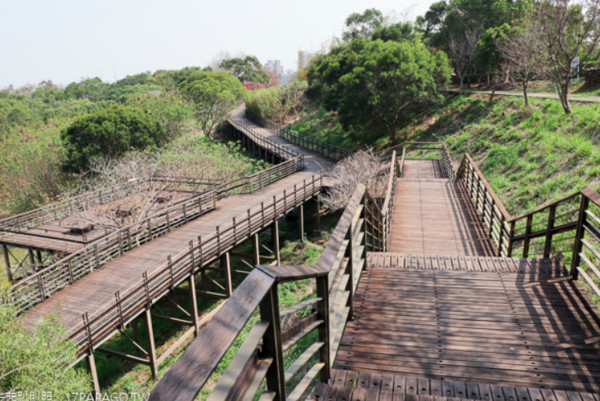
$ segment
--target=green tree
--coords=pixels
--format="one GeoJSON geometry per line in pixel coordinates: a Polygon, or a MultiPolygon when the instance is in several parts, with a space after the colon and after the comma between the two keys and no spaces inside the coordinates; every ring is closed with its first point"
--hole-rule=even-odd
{"type": "Polygon", "coordinates": [[[347,17],[345,22],[346,30],[343,34],[343,39],[349,42],[357,38],[362,38],[367,39],[371,37],[375,31],[383,26],[384,20],[382,12],[374,8],[367,9],[362,13],[354,13],[347,17]]]}
{"type": "Polygon", "coordinates": [[[60,323],[58,314],[47,316],[33,331],[23,327],[22,320],[17,317],[15,308],[7,302],[7,296],[0,294],[4,299],[0,301],[0,393],[20,391],[44,391],[51,394],[52,399],[67,399],[67,394],[75,392],[79,393],[91,391],[90,380],[86,373],[78,369],[64,369],[76,359],[76,347],[68,338],[66,331],[60,323]]]}
{"type": "Polygon", "coordinates": [[[214,130],[217,125],[226,119],[227,114],[241,99],[245,90],[239,80],[230,71],[200,71],[191,75],[189,79],[182,83],[181,87],[183,95],[195,104],[195,114],[203,132],[209,139],[214,140],[214,130]]]}
{"type": "Polygon", "coordinates": [[[131,149],[143,149],[148,147],[159,146],[167,141],[168,136],[157,120],[146,111],[130,105],[116,105],[82,117],[73,122],[69,127],[62,132],[61,137],[68,152],[67,170],[78,172],[86,168],[91,158],[116,157],[131,149]]]}
{"type": "Polygon", "coordinates": [[[387,135],[392,143],[396,143],[396,131],[425,107],[443,99],[437,90],[446,85],[450,77],[450,70],[447,57],[443,52],[431,53],[420,40],[396,42],[379,40],[369,41],[358,39],[332,50],[331,54],[319,57],[309,71],[309,83],[320,92],[327,107],[337,110],[340,121],[345,128],[363,135],[373,133],[387,135]]]}
{"type": "Polygon", "coordinates": [[[242,83],[246,82],[267,83],[269,82],[269,77],[267,73],[261,70],[262,66],[258,59],[253,56],[247,56],[244,58],[235,58],[223,60],[219,67],[233,73],[235,77],[239,79],[242,83]]]}

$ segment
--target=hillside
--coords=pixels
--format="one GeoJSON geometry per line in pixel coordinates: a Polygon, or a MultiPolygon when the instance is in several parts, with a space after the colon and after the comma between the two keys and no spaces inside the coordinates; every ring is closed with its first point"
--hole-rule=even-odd
{"type": "MultiPolygon", "coordinates": [[[[490,183],[502,199],[511,214],[520,214],[552,200],[557,199],[590,185],[596,188],[600,174],[600,121],[600,105],[573,105],[573,114],[565,115],[558,101],[532,99],[530,107],[525,109],[520,98],[497,98],[490,103],[488,96],[472,96],[451,98],[444,104],[425,113],[416,122],[400,130],[399,141],[431,141],[444,140],[448,145],[457,166],[464,152],[470,153],[479,164],[490,183]]],[[[292,127],[295,131],[353,149],[364,146],[349,139],[336,121],[335,114],[316,109],[308,112],[292,127]]],[[[376,150],[390,145],[385,138],[373,141],[372,145],[376,150]]]]}

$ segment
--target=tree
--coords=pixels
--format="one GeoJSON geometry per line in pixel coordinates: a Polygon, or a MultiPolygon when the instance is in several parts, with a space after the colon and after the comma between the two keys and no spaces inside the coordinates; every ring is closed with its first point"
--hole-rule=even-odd
{"type": "Polygon", "coordinates": [[[541,27],[538,20],[531,18],[524,26],[520,27],[500,46],[500,50],[503,55],[514,78],[521,82],[525,105],[528,105],[528,96],[527,91],[529,82],[542,76],[545,73],[546,55],[542,41],[541,32],[541,27]]]}
{"type": "Polygon", "coordinates": [[[538,4],[536,18],[540,24],[542,37],[547,55],[549,74],[557,86],[557,90],[563,109],[568,115],[571,111],[568,95],[569,85],[573,75],[571,65],[576,56],[580,58],[580,65],[586,62],[594,53],[600,39],[600,0],[583,0],[579,1],[563,0],[543,0],[538,4]]]}
{"type": "Polygon", "coordinates": [[[184,96],[195,104],[195,114],[203,132],[209,139],[214,140],[214,128],[225,119],[228,113],[241,99],[244,93],[244,88],[238,79],[229,71],[200,71],[191,75],[189,79],[182,83],[181,87],[184,96]]]}
{"type": "Polygon", "coordinates": [[[343,39],[348,42],[349,42],[357,38],[365,38],[363,39],[371,38],[372,35],[377,29],[382,27],[384,21],[383,14],[378,10],[374,8],[365,10],[363,13],[354,13],[347,17],[345,24],[347,29],[343,34],[343,39]]]}
{"type": "Polygon", "coordinates": [[[33,392],[46,392],[48,399],[67,399],[67,394],[87,392],[91,391],[90,380],[86,373],[74,368],[66,370],[64,369],[76,359],[76,347],[68,338],[65,328],[60,323],[58,314],[51,315],[42,320],[33,331],[23,327],[22,320],[18,318],[14,306],[8,301],[9,295],[4,292],[0,294],[0,393],[4,393],[27,390],[33,392]]]}
{"type": "Polygon", "coordinates": [[[148,113],[140,108],[128,105],[117,105],[80,118],[75,121],[60,134],[68,153],[68,161],[65,167],[69,170],[79,172],[87,167],[91,159],[96,158],[113,157],[121,155],[131,149],[140,149],[159,146],[168,141],[168,136],[157,120],[148,113]]]}
{"type": "Polygon", "coordinates": [[[481,32],[478,27],[474,27],[461,32],[453,33],[450,37],[449,48],[455,69],[456,73],[460,80],[460,91],[462,91],[465,77],[471,70],[481,32]]]}
{"type": "Polygon", "coordinates": [[[220,63],[219,67],[225,70],[232,72],[235,77],[239,79],[241,83],[248,82],[253,82],[265,84],[269,82],[269,76],[265,72],[261,70],[262,66],[258,59],[253,56],[247,56],[244,58],[237,58],[225,59],[220,63]]]}
{"type": "Polygon", "coordinates": [[[416,24],[418,29],[424,34],[424,38],[428,39],[431,35],[439,30],[443,23],[446,16],[448,6],[446,1],[442,0],[434,3],[430,6],[430,9],[426,12],[424,16],[418,16],[416,20],[416,24]]]}
{"type": "Polygon", "coordinates": [[[387,135],[394,144],[396,140],[396,133],[400,127],[426,106],[433,104],[441,98],[438,89],[446,85],[450,76],[447,56],[442,52],[431,53],[419,40],[397,42],[380,40],[370,41],[356,39],[350,43],[334,49],[330,54],[317,58],[309,71],[309,82],[313,89],[321,93],[327,108],[337,110],[340,121],[345,128],[362,134],[376,133],[387,135]]]}

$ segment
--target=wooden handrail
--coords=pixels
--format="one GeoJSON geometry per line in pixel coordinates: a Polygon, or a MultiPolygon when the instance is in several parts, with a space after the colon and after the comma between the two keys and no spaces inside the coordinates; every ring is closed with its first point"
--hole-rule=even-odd
{"type": "Polygon", "coordinates": [[[266,338],[261,353],[252,352],[258,342],[255,334],[245,343],[228,372],[238,377],[228,376],[213,398],[228,399],[239,393],[243,382],[253,395],[254,387],[248,385],[248,381],[254,381],[255,376],[249,376],[245,367],[261,358],[270,366],[271,376],[267,376],[267,390],[285,400],[285,384],[299,369],[295,368],[284,373],[282,366],[277,366],[277,360],[289,346],[289,341],[284,345],[279,318],[277,295],[277,284],[288,281],[317,279],[317,297],[314,301],[301,303],[298,309],[317,303],[317,312],[310,315],[306,323],[286,331],[286,338],[291,337],[298,340],[314,329],[319,329],[319,342],[308,348],[298,359],[297,365],[303,364],[319,351],[320,362],[313,365],[290,395],[291,399],[298,399],[306,389],[304,383],[309,383],[321,371],[321,382],[329,379],[329,371],[341,338],[341,331],[352,312],[352,299],[361,272],[364,267],[364,221],[362,212],[368,195],[363,185],[359,184],[342,215],[317,264],[313,266],[278,266],[274,267],[258,266],[246,278],[198,337],[151,392],[149,400],[193,400],[259,304],[260,306],[260,330],[253,329],[252,333],[265,333],[266,338]],[[340,276],[349,276],[345,281],[340,276]]]}

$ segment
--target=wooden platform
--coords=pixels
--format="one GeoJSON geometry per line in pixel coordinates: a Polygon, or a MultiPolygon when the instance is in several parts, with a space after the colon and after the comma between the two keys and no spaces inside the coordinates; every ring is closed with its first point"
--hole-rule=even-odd
{"type": "Polygon", "coordinates": [[[496,254],[495,248],[481,222],[480,218],[462,184],[445,179],[430,178],[418,179],[402,178],[397,181],[395,191],[388,250],[392,252],[432,254],[451,256],[492,256],[496,254]]]}
{"type": "Polygon", "coordinates": [[[363,274],[354,302],[354,319],[347,326],[334,367],[364,372],[408,375],[421,378],[485,382],[506,385],[600,392],[600,320],[593,304],[574,283],[547,264],[550,268],[541,268],[536,275],[521,272],[473,271],[466,266],[460,271],[446,269],[428,270],[377,268],[370,267],[363,274]]]}
{"type": "Polygon", "coordinates": [[[412,160],[408,159],[404,161],[403,178],[448,178],[444,169],[443,164],[441,160],[412,160]]]}
{"type": "Polygon", "coordinates": [[[339,370],[333,369],[330,384],[318,383],[309,399],[315,401],[422,401],[470,400],[495,401],[600,401],[600,397],[596,394],[580,392],[546,389],[535,387],[511,386],[501,386],[493,384],[419,378],[408,376],[339,370]]]}

